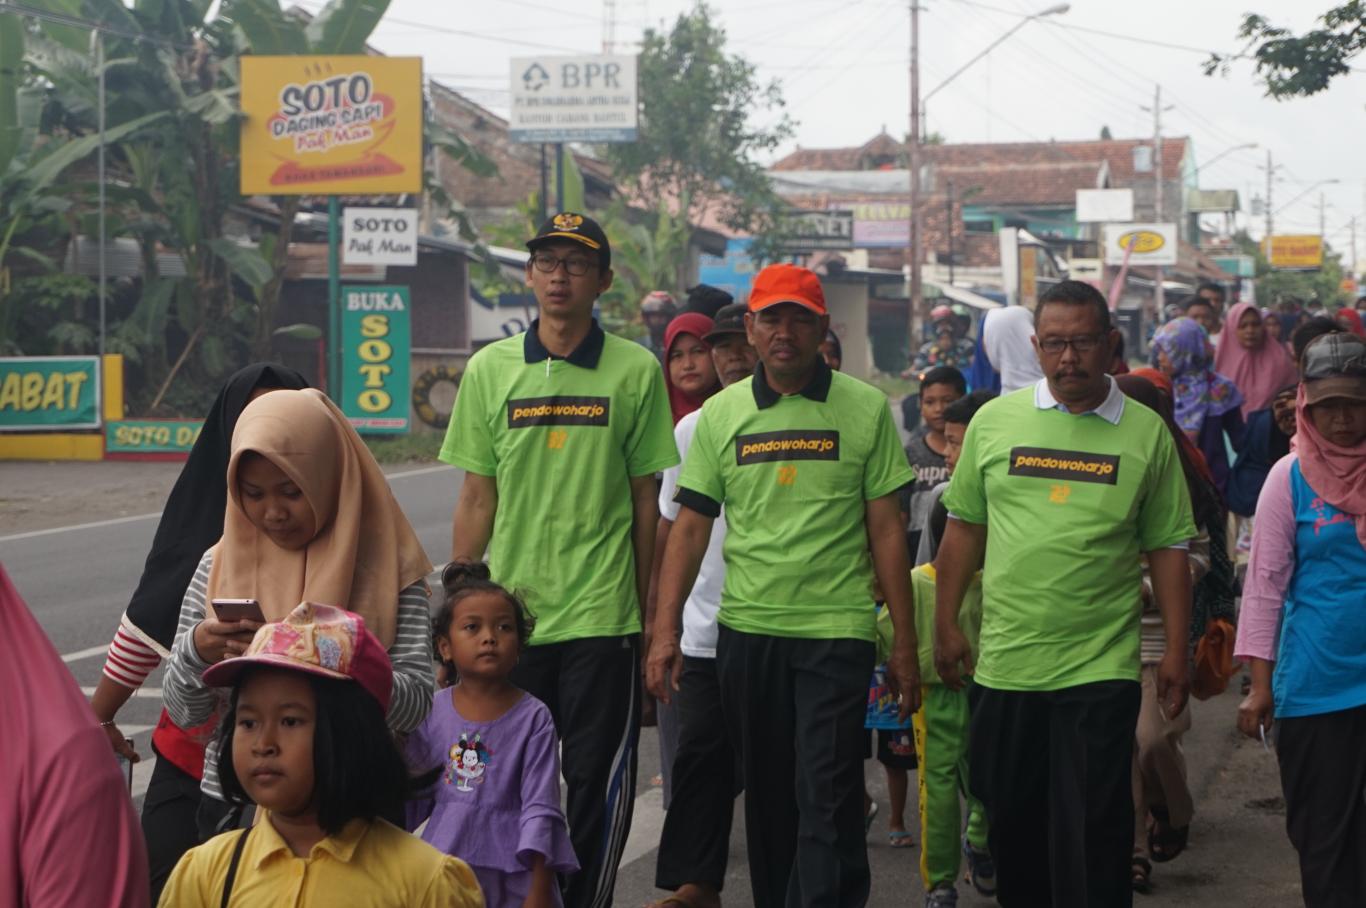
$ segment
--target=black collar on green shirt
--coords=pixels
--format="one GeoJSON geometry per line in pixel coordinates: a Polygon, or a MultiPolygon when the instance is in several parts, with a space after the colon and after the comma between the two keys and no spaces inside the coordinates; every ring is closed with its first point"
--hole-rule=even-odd
{"type": "Polygon", "coordinates": [[[524,347],[524,359],[527,364],[537,363],[547,359],[561,359],[581,368],[596,369],[604,346],[605,334],[594,318],[589,333],[569,355],[564,357],[557,356],[549,352],[540,341],[538,334],[539,319],[535,319],[525,334],[524,347]]]}
{"type": "MultiPolygon", "coordinates": [[[[822,403],[826,402],[832,382],[832,371],[822,358],[818,358],[814,375],[805,387],[800,390],[801,395],[811,400],[822,403]]],[[[756,366],[752,386],[753,395],[757,407],[762,410],[772,406],[778,402],[783,395],[770,386],[766,379],[763,363],[759,362],[756,366]]]]}

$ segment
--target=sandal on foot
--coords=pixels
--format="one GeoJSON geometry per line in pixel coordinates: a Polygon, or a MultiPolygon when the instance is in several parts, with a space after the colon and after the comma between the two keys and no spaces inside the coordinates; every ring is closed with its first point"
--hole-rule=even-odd
{"type": "Polygon", "coordinates": [[[927,893],[925,902],[926,908],[957,908],[957,890],[952,886],[943,886],[934,889],[927,893]]]}
{"type": "Polygon", "coordinates": [[[1152,866],[1149,860],[1139,855],[1134,855],[1131,862],[1131,880],[1133,892],[1146,893],[1150,887],[1150,878],[1152,866]]]}
{"type": "Polygon", "coordinates": [[[865,835],[870,831],[874,819],[877,815],[879,811],[879,804],[874,800],[871,804],[864,817],[865,835]]]}
{"type": "Polygon", "coordinates": [[[991,897],[996,894],[996,871],[993,857],[988,849],[975,847],[964,835],[963,840],[963,852],[967,867],[966,878],[982,896],[991,897]]]}
{"type": "Polygon", "coordinates": [[[1151,807],[1150,811],[1154,821],[1148,833],[1148,848],[1151,859],[1154,863],[1165,863],[1173,860],[1185,850],[1188,842],[1189,826],[1177,827],[1171,826],[1168,814],[1164,807],[1151,807]]]}
{"type": "Polygon", "coordinates": [[[649,903],[645,908],[709,908],[713,906],[720,907],[719,893],[707,887],[702,887],[697,884],[686,884],[677,891],[655,902],[649,903]],[[684,890],[690,887],[696,892],[692,895],[685,894],[684,890]]]}
{"type": "Polygon", "coordinates": [[[911,832],[904,830],[889,830],[888,837],[890,847],[895,848],[906,848],[913,847],[914,843],[911,832]]]}

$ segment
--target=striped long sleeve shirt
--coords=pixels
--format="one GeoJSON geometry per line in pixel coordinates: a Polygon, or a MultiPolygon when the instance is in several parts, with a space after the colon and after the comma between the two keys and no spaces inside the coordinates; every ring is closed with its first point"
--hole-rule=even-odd
{"type": "MultiPolygon", "coordinates": [[[[391,730],[401,733],[413,730],[423,722],[431,707],[435,686],[432,657],[428,590],[424,581],[420,580],[399,592],[395,639],[388,651],[394,670],[393,692],[386,720],[391,730]]],[[[172,720],[182,728],[192,728],[205,722],[214,714],[227,708],[228,689],[208,687],[201,678],[209,664],[200,658],[193,641],[193,630],[206,616],[206,589],[213,556],[210,551],[205,553],[186,591],[163,687],[165,705],[172,720]]],[[[217,772],[219,739],[216,735],[206,748],[202,792],[216,799],[224,800],[217,772]]]]}
{"type": "Polygon", "coordinates": [[[150,674],[159,664],[163,654],[143,639],[129,621],[125,613],[122,619],[109,648],[102,674],[119,685],[135,690],[140,688],[150,674]]]}

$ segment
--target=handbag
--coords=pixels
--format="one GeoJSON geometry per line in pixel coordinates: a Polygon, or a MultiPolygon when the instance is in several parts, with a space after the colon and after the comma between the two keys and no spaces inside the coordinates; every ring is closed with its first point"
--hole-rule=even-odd
{"type": "Polygon", "coordinates": [[[1196,698],[1203,701],[1223,693],[1234,672],[1233,650],[1235,639],[1235,629],[1226,619],[1216,618],[1208,622],[1203,635],[1196,645],[1191,693],[1196,698]]]}

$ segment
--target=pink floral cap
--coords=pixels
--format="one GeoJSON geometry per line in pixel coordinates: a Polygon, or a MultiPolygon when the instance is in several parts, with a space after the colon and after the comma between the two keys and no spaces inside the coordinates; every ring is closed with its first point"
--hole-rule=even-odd
{"type": "Polygon", "coordinates": [[[229,686],[237,682],[243,671],[253,667],[266,667],[303,672],[333,679],[354,681],[375,698],[387,713],[393,685],[392,664],[382,644],[366,627],[362,616],[334,606],[305,602],[295,607],[283,621],[264,624],[257,632],[245,653],[213,665],[203,673],[204,682],[210,686],[229,686]]]}

